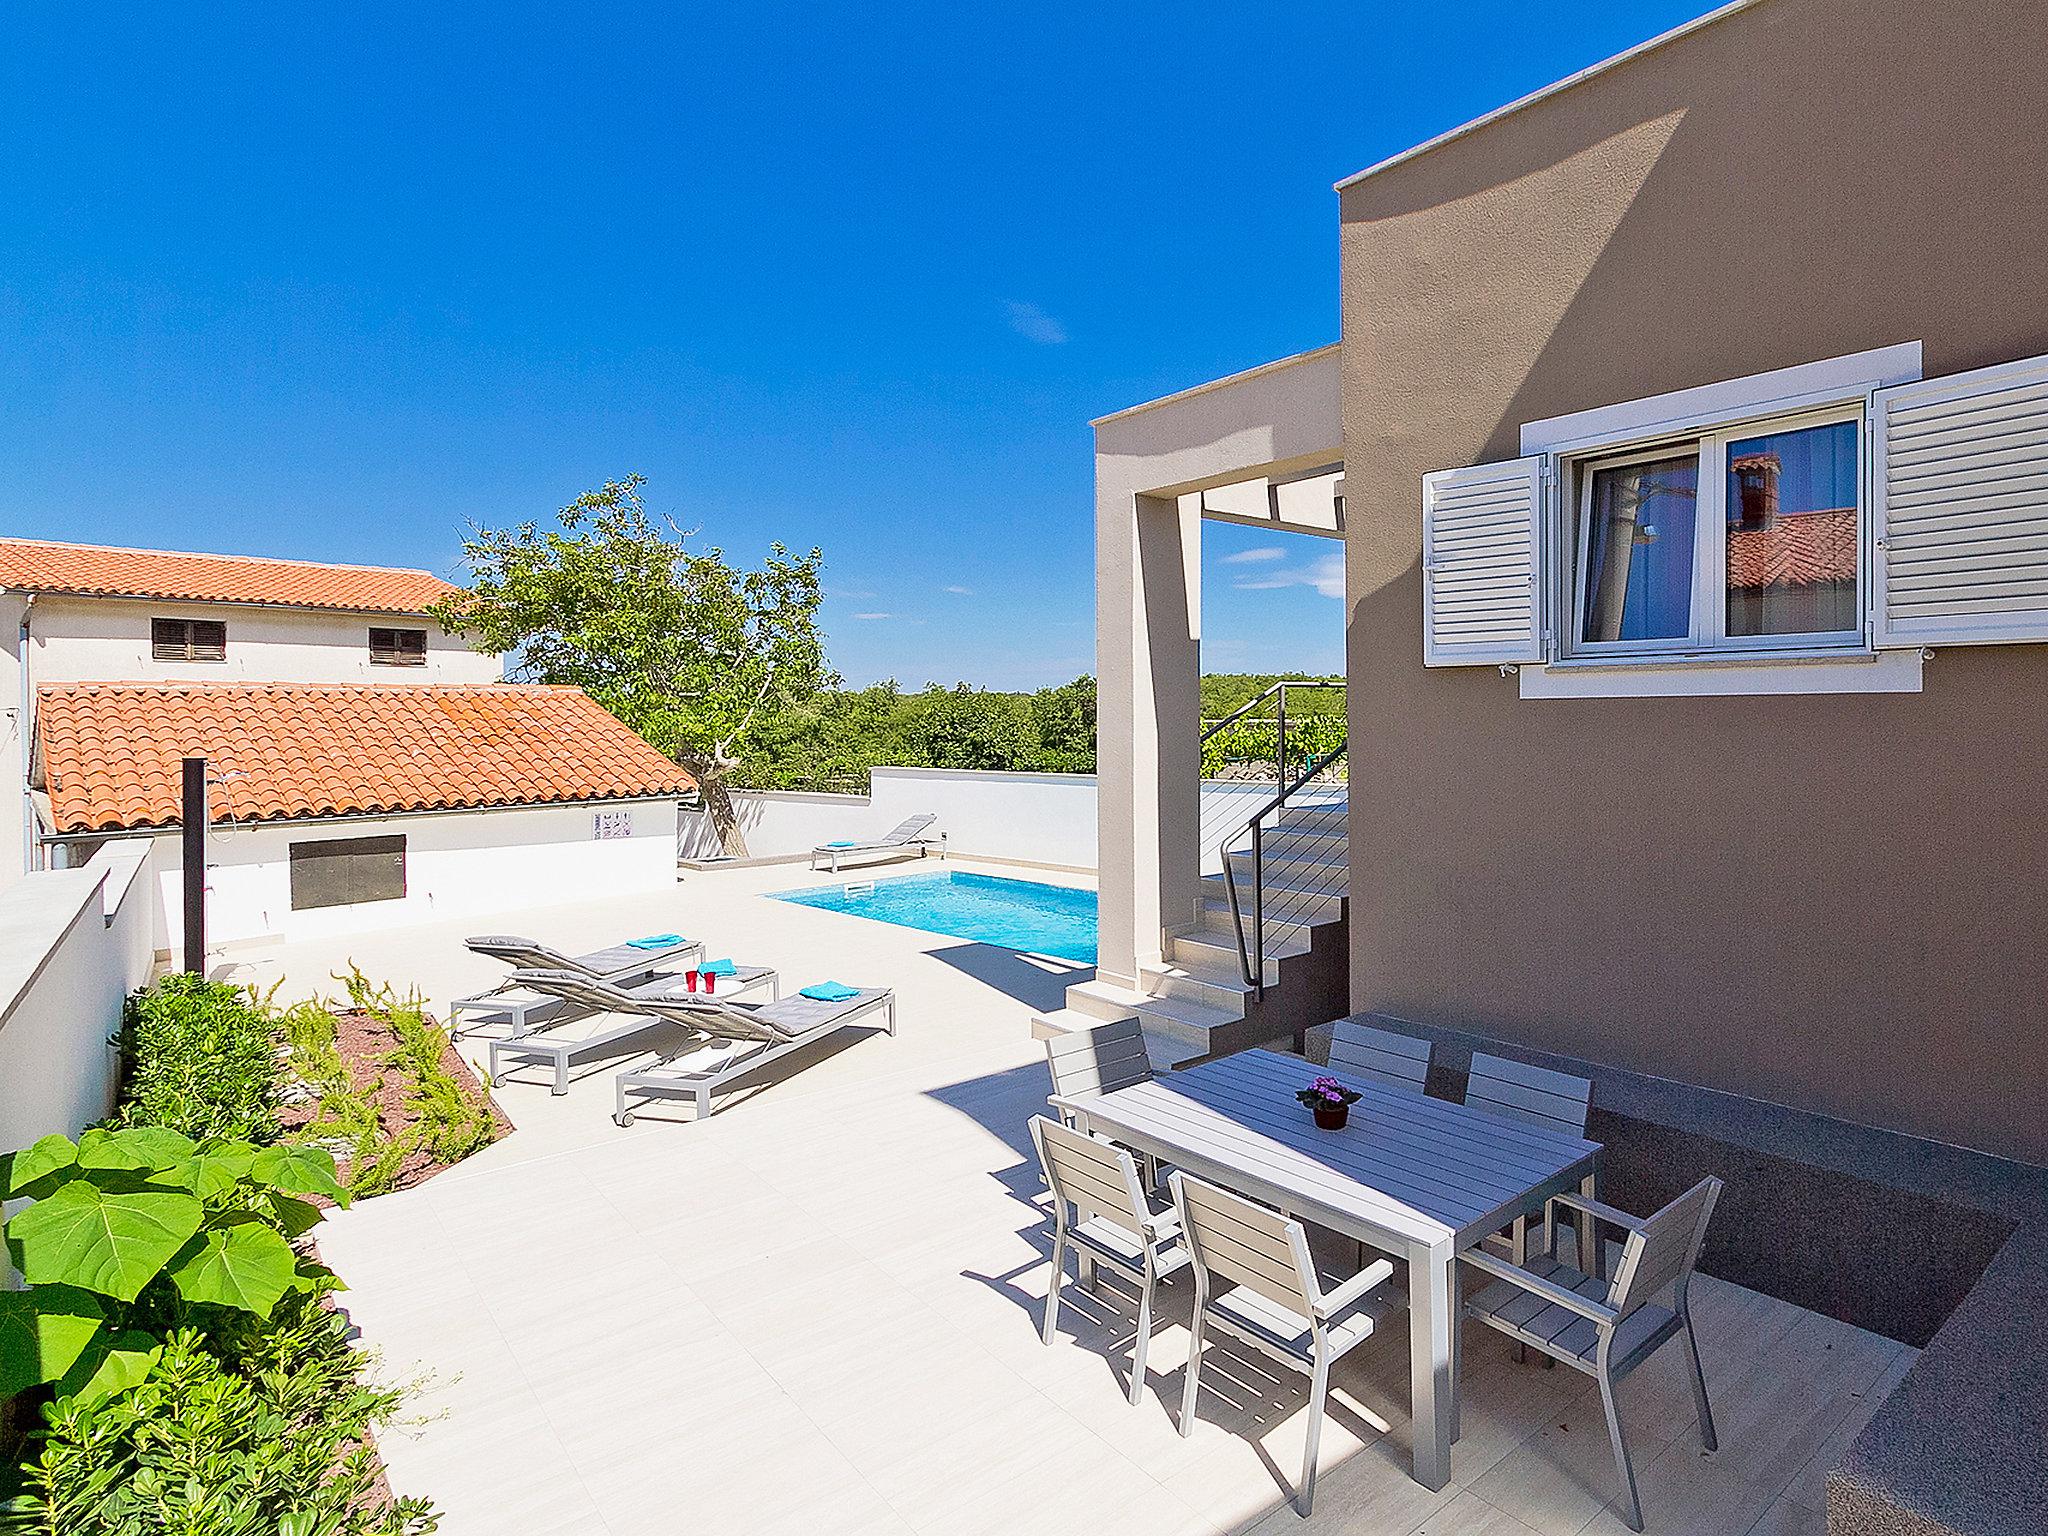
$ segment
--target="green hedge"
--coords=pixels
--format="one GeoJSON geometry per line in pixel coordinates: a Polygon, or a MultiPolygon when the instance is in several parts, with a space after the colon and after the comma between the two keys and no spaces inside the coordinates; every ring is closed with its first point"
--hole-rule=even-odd
{"type": "Polygon", "coordinates": [[[326,1299],[340,1284],[312,1253],[309,1236],[323,1216],[313,1197],[348,1203],[331,1155],[318,1147],[276,1143],[277,1034],[269,1008],[238,989],[174,975],[130,1000],[120,1041],[129,1072],[116,1129],[91,1128],[76,1140],[54,1135],[0,1160],[0,1201],[23,1202],[0,1231],[28,1286],[0,1293],[0,1400],[40,1408],[41,1422],[13,1468],[0,1461],[0,1532],[24,1536],[423,1536],[439,1523],[428,1502],[382,1495],[369,1431],[397,1410],[402,1393],[365,1384],[346,1320],[326,1299]]]}
{"type": "Polygon", "coordinates": [[[183,1328],[170,1336],[148,1374],[132,1390],[95,1400],[65,1399],[50,1409],[43,1453],[26,1470],[24,1491],[0,1522],[0,1531],[106,1536],[404,1536],[433,1530],[435,1519],[425,1501],[381,1499],[368,1433],[397,1409],[401,1393],[363,1385],[343,1317],[313,1301],[298,1298],[246,1337],[183,1328]]]}
{"type": "Polygon", "coordinates": [[[183,973],[169,976],[128,1000],[120,1039],[125,1081],[124,1101],[117,1115],[119,1124],[160,1126],[199,1139],[215,1137],[264,1143],[276,1140],[278,1129],[274,1114],[279,1070],[274,1024],[246,990],[183,973]]]}

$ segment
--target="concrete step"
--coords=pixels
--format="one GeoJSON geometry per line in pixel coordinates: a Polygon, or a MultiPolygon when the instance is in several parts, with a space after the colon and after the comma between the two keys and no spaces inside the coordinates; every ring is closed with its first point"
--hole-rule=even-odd
{"type": "MultiPolygon", "coordinates": [[[[1243,973],[1235,929],[1226,910],[1215,928],[1207,927],[1175,937],[1170,943],[1170,958],[1197,970],[1222,973],[1240,979],[1243,973]]],[[[1279,962],[1286,958],[1307,953],[1311,947],[1307,930],[1291,925],[1269,925],[1266,935],[1266,980],[1269,986],[1277,983],[1279,962]]]]}
{"type": "Polygon", "coordinates": [[[1282,807],[1274,819],[1274,824],[1282,831],[1321,832],[1342,831],[1348,825],[1348,806],[1341,802],[1333,805],[1293,804],[1282,807]]]}
{"type": "Polygon", "coordinates": [[[1210,966],[1175,958],[1161,965],[1141,967],[1138,979],[1152,996],[1182,998],[1228,1011],[1235,1009],[1241,1017],[1251,989],[1242,982],[1233,951],[1230,967],[1210,966]]]}
{"type": "Polygon", "coordinates": [[[1138,1003],[1143,1002],[1148,994],[1121,987],[1100,978],[1071,984],[1066,990],[1066,1010],[1091,1016],[1096,1022],[1112,1022],[1134,1016],[1138,1003]]]}
{"type": "MultiPolygon", "coordinates": [[[[1268,914],[1265,927],[1268,954],[1274,953],[1277,946],[1297,943],[1305,947],[1310,941],[1313,928],[1334,920],[1341,915],[1340,903],[1316,903],[1313,911],[1307,910],[1283,920],[1273,913],[1268,914]]],[[[1207,897],[1198,911],[1198,927],[1194,932],[1223,943],[1235,954],[1236,929],[1227,900],[1222,894],[1219,880],[1215,896],[1207,897]]],[[[1246,924],[1251,922],[1252,914],[1248,901],[1244,913],[1246,924]]]]}
{"type": "Polygon", "coordinates": [[[1266,887],[1269,891],[1278,885],[1291,885],[1297,889],[1332,887],[1339,889],[1352,880],[1352,867],[1340,847],[1333,857],[1327,848],[1318,852],[1289,852],[1267,848],[1263,858],[1254,861],[1248,847],[1231,852],[1231,872],[1237,875],[1237,890],[1240,896],[1255,866],[1266,867],[1266,887]]]}
{"type": "Polygon", "coordinates": [[[1180,997],[1159,996],[1148,999],[1137,1011],[1146,1033],[1149,1047],[1155,1034],[1164,1043],[1183,1052],[1179,1059],[1208,1054],[1210,1031],[1243,1022],[1243,1013],[1211,1006],[1180,997]]]}
{"type": "MultiPolygon", "coordinates": [[[[1330,892],[1277,891],[1269,882],[1266,895],[1266,931],[1270,945],[1277,934],[1293,929],[1305,929],[1342,917],[1346,891],[1342,887],[1330,892]]],[[[1227,894],[1220,876],[1204,880],[1202,926],[1214,930],[1218,925],[1211,914],[1220,914],[1220,925],[1227,930],[1230,925],[1230,912],[1227,894]]],[[[1240,881],[1239,888],[1245,923],[1252,922],[1251,892],[1247,881],[1240,881]]]]}
{"type": "MultiPolygon", "coordinates": [[[[1326,831],[1283,829],[1270,829],[1263,839],[1265,854],[1269,862],[1277,858],[1323,862],[1343,862],[1348,856],[1348,834],[1342,825],[1326,831]]],[[[1233,851],[1248,853],[1251,846],[1247,837],[1237,844],[1233,851]]]]}

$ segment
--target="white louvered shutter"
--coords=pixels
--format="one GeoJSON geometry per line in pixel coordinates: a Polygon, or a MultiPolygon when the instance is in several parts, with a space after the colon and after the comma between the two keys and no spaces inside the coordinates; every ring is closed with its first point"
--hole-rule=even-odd
{"type": "Polygon", "coordinates": [[[1882,647],[2048,641],[2048,358],[2036,358],[1878,391],[1872,403],[1875,642],[1882,647]]]}
{"type": "Polygon", "coordinates": [[[1533,456],[1504,462],[1435,472],[1423,477],[1423,530],[1424,665],[1438,666],[1538,662],[1546,660],[1541,581],[1544,458],[1533,456]]]}

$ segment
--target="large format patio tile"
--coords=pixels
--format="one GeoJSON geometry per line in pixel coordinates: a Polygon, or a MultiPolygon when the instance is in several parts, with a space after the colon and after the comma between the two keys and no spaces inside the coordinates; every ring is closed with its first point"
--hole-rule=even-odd
{"type": "MultiPolygon", "coordinates": [[[[1099,1530],[1142,1536],[1347,1532],[1367,1536],[1574,1536],[1614,1528],[1615,1476],[1594,1385],[1576,1372],[1513,1361],[1498,1335],[1467,1327],[1462,1429],[1446,1490],[1428,1492],[1410,1478],[1407,1330],[1399,1320],[1338,1365],[1323,1435],[1315,1518],[1301,1522],[1290,1506],[1306,1431],[1306,1378],[1228,1340],[1210,1350],[1192,1434],[1178,1434],[1191,1289],[1185,1277],[1162,1288],[1139,1405],[1126,1399],[1136,1301],[1114,1277],[1092,1295],[1068,1277],[1053,1345],[1039,1338],[1050,1273],[1043,1193],[1025,1128],[1049,1086],[1025,1005],[944,960],[954,941],[764,899],[757,892],[805,882],[800,870],[693,876],[670,904],[614,903],[427,928],[348,947],[368,970],[441,1000],[497,979],[459,946],[462,932],[522,927],[577,946],[656,926],[703,933],[741,957],[780,965],[792,986],[825,975],[892,982],[903,998],[899,1038],[859,1036],[694,1124],[684,1115],[611,1126],[608,1062],[562,1099],[525,1085],[501,1093],[520,1132],[424,1187],[335,1213],[322,1248],[352,1287],[343,1298],[383,1379],[426,1383],[380,1444],[394,1487],[436,1500],[447,1536],[615,1536],[697,1529],[763,1536],[889,1536],[1099,1530]]],[[[1899,1346],[1703,1276],[1694,1303],[1724,1448],[1701,1454],[1682,1354],[1667,1350],[1621,1389],[1645,1502],[1658,1536],[1819,1536],[1825,1470],[1911,1359],[1899,1346]]],[[[324,981],[336,946],[310,945],[286,971],[324,981]]]]}

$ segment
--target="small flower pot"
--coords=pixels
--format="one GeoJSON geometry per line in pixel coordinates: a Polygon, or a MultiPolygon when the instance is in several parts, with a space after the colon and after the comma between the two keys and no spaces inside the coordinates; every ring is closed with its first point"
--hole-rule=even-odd
{"type": "Polygon", "coordinates": [[[1321,1129],[1330,1130],[1340,1130],[1346,1127],[1350,1107],[1347,1103],[1317,1105],[1313,1110],[1315,1124],[1321,1129]]]}

